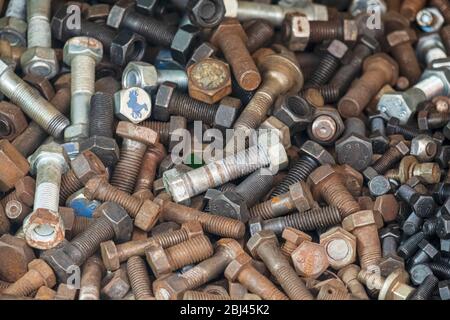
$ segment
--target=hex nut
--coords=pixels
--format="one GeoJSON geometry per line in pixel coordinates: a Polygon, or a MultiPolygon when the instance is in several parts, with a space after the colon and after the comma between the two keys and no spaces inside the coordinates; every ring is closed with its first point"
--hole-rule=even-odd
{"type": "Polygon", "coordinates": [[[26,273],[28,269],[28,265],[35,257],[33,250],[28,246],[25,240],[8,234],[5,234],[0,237],[0,278],[9,282],[15,282],[26,273]]]}
{"type": "Polygon", "coordinates": [[[106,167],[114,167],[117,162],[119,158],[119,147],[115,139],[113,138],[98,136],[92,136],[85,140],[80,142],[80,151],[85,151],[89,150],[99,157],[106,167]]]}
{"type": "Polygon", "coordinates": [[[105,167],[101,161],[93,152],[89,151],[85,151],[79,155],[73,160],[71,162],[71,166],[75,174],[80,181],[84,184],[90,179],[95,176],[99,176],[103,177],[107,179],[108,175],[105,167]]]}
{"type": "Polygon", "coordinates": [[[312,120],[314,109],[310,106],[306,100],[298,95],[287,94],[279,96],[276,101],[273,110],[273,115],[285,124],[287,125],[292,135],[296,134],[306,129],[308,125],[312,122],[312,120]]]}
{"type": "Polygon", "coordinates": [[[124,66],[130,61],[140,61],[143,57],[145,53],[147,47],[147,43],[143,37],[126,29],[120,30],[111,43],[109,51],[110,57],[111,62],[120,66],[124,66]]]}
{"type": "Polygon", "coordinates": [[[432,161],[435,157],[438,151],[438,147],[437,143],[431,136],[423,134],[424,135],[419,135],[413,138],[411,142],[410,154],[414,156],[421,162],[432,161]]]}
{"type": "Polygon", "coordinates": [[[325,248],[321,245],[316,243],[310,242],[303,242],[292,252],[291,256],[294,267],[298,274],[303,277],[316,279],[318,277],[329,267],[329,263],[327,255],[325,248]]]}
{"type": "Polygon", "coordinates": [[[171,45],[171,53],[174,60],[182,65],[186,64],[189,58],[199,39],[200,33],[198,28],[194,26],[190,25],[184,25],[179,28],[175,35],[171,45]]]}
{"type": "Polygon", "coordinates": [[[12,17],[2,17],[0,20],[0,37],[3,39],[8,39],[12,46],[17,46],[26,47],[27,41],[26,37],[27,31],[27,23],[23,20],[12,17]]]}
{"type": "Polygon", "coordinates": [[[150,117],[152,110],[152,102],[150,97],[148,93],[144,90],[138,87],[130,87],[132,88],[124,89],[119,91],[114,94],[114,110],[115,114],[119,119],[137,124],[145,120],[150,117]]]}
{"type": "Polygon", "coordinates": [[[340,227],[335,227],[320,235],[320,244],[325,248],[328,258],[331,267],[336,270],[339,270],[352,263],[356,261],[356,237],[351,234],[340,227]]]}
{"type": "Polygon", "coordinates": [[[155,66],[145,62],[139,61],[132,61],[127,64],[124,70],[122,76],[122,87],[127,88],[138,87],[143,89],[148,92],[152,92],[157,89],[158,85],[158,72],[155,66]]]}
{"type": "Polygon", "coordinates": [[[20,60],[22,69],[25,73],[29,73],[34,74],[50,79],[57,75],[59,71],[59,63],[56,54],[55,50],[51,48],[39,47],[33,47],[26,50],[22,55],[20,60]]]}
{"type": "Polygon", "coordinates": [[[4,140],[0,140],[0,163],[3,163],[0,167],[0,191],[6,192],[14,187],[17,182],[25,176],[26,176],[30,168],[28,161],[26,160],[8,140],[2,139],[4,140]]]}
{"type": "Polygon", "coordinates": [[[2,128],[0,131],[0,137],[9,141],[12,141],[18,136],[27,128],[28,124],[25,116],[19,107],[7,102],[3,101],[0,104],[0,120],[2,123],[2,128]]]}

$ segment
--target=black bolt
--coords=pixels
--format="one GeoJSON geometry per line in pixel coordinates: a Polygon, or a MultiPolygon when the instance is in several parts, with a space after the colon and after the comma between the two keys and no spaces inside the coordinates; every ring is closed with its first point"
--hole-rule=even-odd
{"type": "Polygon", "coordinates": [[[433,275],[429,275],[417,289],[408,299],[411,300],[428,300],[432,295],[434,290],[437,288],[439,280],[433,275]]]}
{"type": "Polygon", "coordinates": [[[405,240],[404,242],[400,244],[397,251],[398,255],[406,260],[407,259],[413,256],[418,249],[418,244],[425,238],[425,234],[423,232],[419,232],[405,240]]]}
{"type": "Polygon", "coordinates": [[[406,155],[410,152],[409,147],[402,141],[396,145],[389,148],[372,166],[379,174],[383,174],[406,155]]]}
{"type": "Polygon", "coordinates": [[[438,183],[440,184],[436,184],[433,190],[433,197],[438,204],[443,204],[450,196],[450,184],[446,183],[438,183]]]}
{"type": "Polygon", "coordinates": [[[415,189],[410,186],[405,184],[400,187],[397,192],[397,195],[403,200],[411,206],[418,217],[423,218],[428,218],[432,216],[436,207],[436,203],[434,201],[432,196],[424,195],[418,193],[415,189]]]}
{"type": "Polygon", "coordinates": [[[386,128],[386,131],[388,135],[400,134],[404,136],[406,140],[411,140],[420,134],[421,134],[419,130],[412,128],[400,125],[400,120],[394,117],[388,121],[386,128]]]}
{"type": "Polygon", "coordinates": [[[423,219],[419,217],[418,217],[413,211],[403,223],[402,225],[402,229],[405,235],[409,236],[413,235],[419,231],[423,223],[423,219]]]}
{"type": "Polygon", "coordinates": [[[428,262],[434,259],[439,255],[439,251],[429,242],[425,239],[423,239],[418,245],[418,250],[414,256],[410,259],[409,264],[411,266],[428,262]]]}
{"type": "Polygon", "coordinates": [[[91,101],[90,115],[89,130],[90,136],[100,136],[112,138],[113,137],[114,123],[113,97],[110,93],[97,92],[92,96],[91,101]]]}
{"type": "Polygon", "coordinates": [[[380,232],[380,237],[382,241],[382,245],[383,257],[386,256],[394,254],[396,255],[399,241],[400,237],[400,233],[399,228],[397,225],[391,225],[385,228],[383,228],[380,232]]]}
{"type": "Polygon", "coordinates": [[[437,217],[432,217],[432,218],[425,220],[422,226],[422,230],[427,238],[431,238],[436,236],[436,231],[438,219],[437,217]]]}
{"type": "Polygon", "coordinates": [[[379,154],[383,154],[389,146],[389,139],[386,134],[385,120],[381,115],[377,115],[370,118],[370,125],[371,133],[369,137],[371,141],[373,146],[374,152],[379,154]]]}
{"type": "Polygon", "coordinates": [[[436,262],[431,262],[427,264],[436,276],[442,279],[450,279],[450,263],[442,261],[443,260],[446,258],[450,258],[449,257],[445,257],[444,259],[441,256],[440,261],[436,262]]]}

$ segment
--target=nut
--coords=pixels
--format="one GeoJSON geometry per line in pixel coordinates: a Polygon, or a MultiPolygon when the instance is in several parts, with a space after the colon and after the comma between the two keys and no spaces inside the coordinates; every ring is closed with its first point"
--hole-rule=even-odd
{"type": "Polygon", "coordinates": [[[304,130],[312,121],[313,114],[314,110],[308,103],[306,100],[298,95],[293,95],[289,94],[279,96],[274,105],[273,115],[285,124],[287,125],[292,135],[294,135],[304,130]]]}
{"type": "Polygon", "coordinates": [[[312,122],[308,129],[308,134],[311,139],[316,140],[322,145],[330,145],[339,138],[342,134],[345,128],[344,123],[338,111],[334,108],[326,107],[321,107],[323,108],[315,109],[312,122]]]}
{"type": "Polygon", "coordinates": [[[189,58],[193,49],[197,43],[200,35],[199,30],[195,26],[189,25],[184,25],[179,28],[175,35],[171,45],[171,53],[174,60],[180,64],[185,65],[189,58]]]}
{"type": "Polygon", "coordinates": [[[156,68],[152,65],[144,62],[138,61],[131,61],[126,67],[123,72],[122,77],[122,87],[125,88],[140,87],[148,92],[152,92],[157,89],[158,85],[158,73],[156,68]]]}
{"type": "Polygon", "coordinates": [[[112,41],[109,51],[110,57],[111,62],[120,66],[126,65],[130,61],[138,61],[142,59],[145,53],[147,46],[145,39],[141,36],[126,29],[124,29],[119,31],[119,32],[112,41]]]}
{"type": "Polygon", "coordinates": [[[410,154],[414,156],[421,162],[432,161],[435,157],[438,151],[438,144],[431,136],[423,134],[424,135],[419,135],[413,138],[411,142],[410,154]]]}
{"type": "Polygon", "coordinates": [[[296,250],[294,250],[291,256],[295,269],[300,276],[314,279],[318,277],[328,268],[329,264],[328,258],[325,249],[322,245],[311,242],[302,242],[296,250]]]}
{"type": "Polygon", "coordinates": [[[80,151],[92,151],[95,155],[99,157],[106,167],[113,167],[117,162],[119,158],[119,147],[115,139],[106,137],[98,136],[93,136],[85,140],[80,143],[80,151]]]}
{"type": "Polygon", "coordinates": [[[27,161],[8,140],[0,140],[0,163],[3,163],[0,167],[0,190],[5,192],[13,188],[18,181],[25,176],[26,176],[30,168],[27,161]]]}
{"type": "Polygon", "coordinates": [[[351,234],[340,227],[335,227],[320,235],[320,244],[325,248],[328,258],[331,267],[335,269],[335,270],[339,270],[352,263],[356,261],[356,237],[351,234]]]}
{"type": "Polygon", "coordinates": [[[50,48],[40,47],[33,47],[28,49],[22,54],[21,58],[21,62],[22,70],[26,73],[30,73],[38,75],[47,78],[52,78],[58,74],[59,68],[59,63],[54,49],[50,48]]]}
{"type": "Polygon", "coordinates": [[[127,120],[135,124],[139,123],[150,117],[152,109],[152,104],[151,99],[147,92],[141,88],[135,87],[130,88],[119,91],[114,94],[114,108],[115,114],[119,119],[123,120],[127,120]]]}

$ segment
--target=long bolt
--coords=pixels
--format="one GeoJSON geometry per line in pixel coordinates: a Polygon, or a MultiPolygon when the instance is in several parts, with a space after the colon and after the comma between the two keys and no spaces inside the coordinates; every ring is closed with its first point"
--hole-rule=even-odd
{"type": "Polygon", "coordinates": [[[243,198],[248,207],[252,207],[263,197],[269,192],[273,184],[274,176],[267,173],[265,169],[258,169],[250,175],[243,181],[234,188],[234,191],[243,198]]]}
{"type": "Polygon", "coordinates": [[[71,67],[71,126],[66,128],[64,136],[66,141],[77,141],[85,139],[89,137],[89,114],[91,98],[95,91],[95,66],[99,63],[103,56],[103,47],[100,41],[93,38],[85,37],[75,37],[68,40],[64,47],[64,62],[71,67]]]}
{"type": "Polygon", "coordinates": [[[33,89],[14,73],[13,69],[2,60],[0,60],[0,91],[11,100],[10,101],[18,106],[32,119],[43,128],[51,135],[55,137],[60,137],[65,129],[70,123],[68,119],[64,116],[50,103],[42,97],[40,95],[37,91],[33,89]]]}
{"type": "Polygon", "coordinates": [[[357,277],[360,270],[360,267],[356,265],[349,265],[343,268],[344,269],[339,270],[338,275],[346,285],[353,296],[359,299],[364,300],[370,300],[363,286],[359,281],[357,277]]]}
{"type": "Polygon", "coordinates": [[[137,256],[133,256],[128,259],[127,264],[127,271],[132,291],[133,291],[136,300],[153,300],[154,298],[152,293],[150,279],[147,270],[145,262],[141,257],[137,256]]]}
{"type": "Polygon", "coordinates": [[[101,282],[105,269],[101,260],[98,256],[95,255],[91,257],[83,265],[80,285],[79,300],[100,300],[100,296],[101,282]]]}
{"type": "Polygon", "coordinates": [[[313,300],[313,296],[306,287],[304,283],[296,273],[286,257],[282,253],[279,247],[276,235],[270,231],[263,230],[252,236],[247,243],[247,245],[253,256],[260,258],[265,264],[271,273],[277,280],[290,299],[295,300],[313,300]]]}

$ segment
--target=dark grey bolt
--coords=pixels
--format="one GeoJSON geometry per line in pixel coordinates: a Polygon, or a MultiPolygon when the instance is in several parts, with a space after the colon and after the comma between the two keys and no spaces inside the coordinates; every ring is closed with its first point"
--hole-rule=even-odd
{"type": "Polygon", "coordinates": [[[437,287],[439,282],[438,278],[433,275],[429,275],[417,289],[408,299],[411,300],[428,300],[432,295],[434,291],[437,287]]]}
{"type": "Polygon", "coordinates": [[[387,149],[389,145],[389,139],[386,134],[385,119],[379,114],[369,117],[371,132],[369,138],[371,140],[374,152],[378,154],[383,154],[387,149]]]}
{"type": "Polygon", "coordinates": [[[407,259],[413,256],[418,249],[418,245],[425,237],[424,233],[423,232],[419,232],[414,235],[410,237],[400,244],[397,251],[398,255],[406,260],[407,259]]]}
{"type": "Polygon", "coordinates": [[[438,249],[433,246],[428,240],[424,239],[418,244],[418,250],[415,255],[411,258],[409,262],[411,266],[413,266],[417,264],[425,263],[435,259],[439,254],[439,253],[438,249]]]}
{"type": "Polygon", "coordinates": [[[417,233],[420,229],[423,223],[423,219],[419,217],[418,217],[413,211],[403,223],[402,225],[402,229],[405,235],[410,236],[411,236],[417,233]]]}
{"type": "Polygon", "coordinates": [[[409,273],[411,278],[411,282],[416,286],[420,286],[429,275],[433,275],[433,272],[429,266],[425,264],[417,264],[410,269],[409,273]]]}
{"type": "Polygon", "coordinates": [[[434,201],[432,196],[424,195],[418,193],[415,189],[410,186],[405,184],[400,187],[397,192],[398,196],[412,207],[417,216],[424,218],[429,218],[434,212],[436,205],[434,201]]]}

